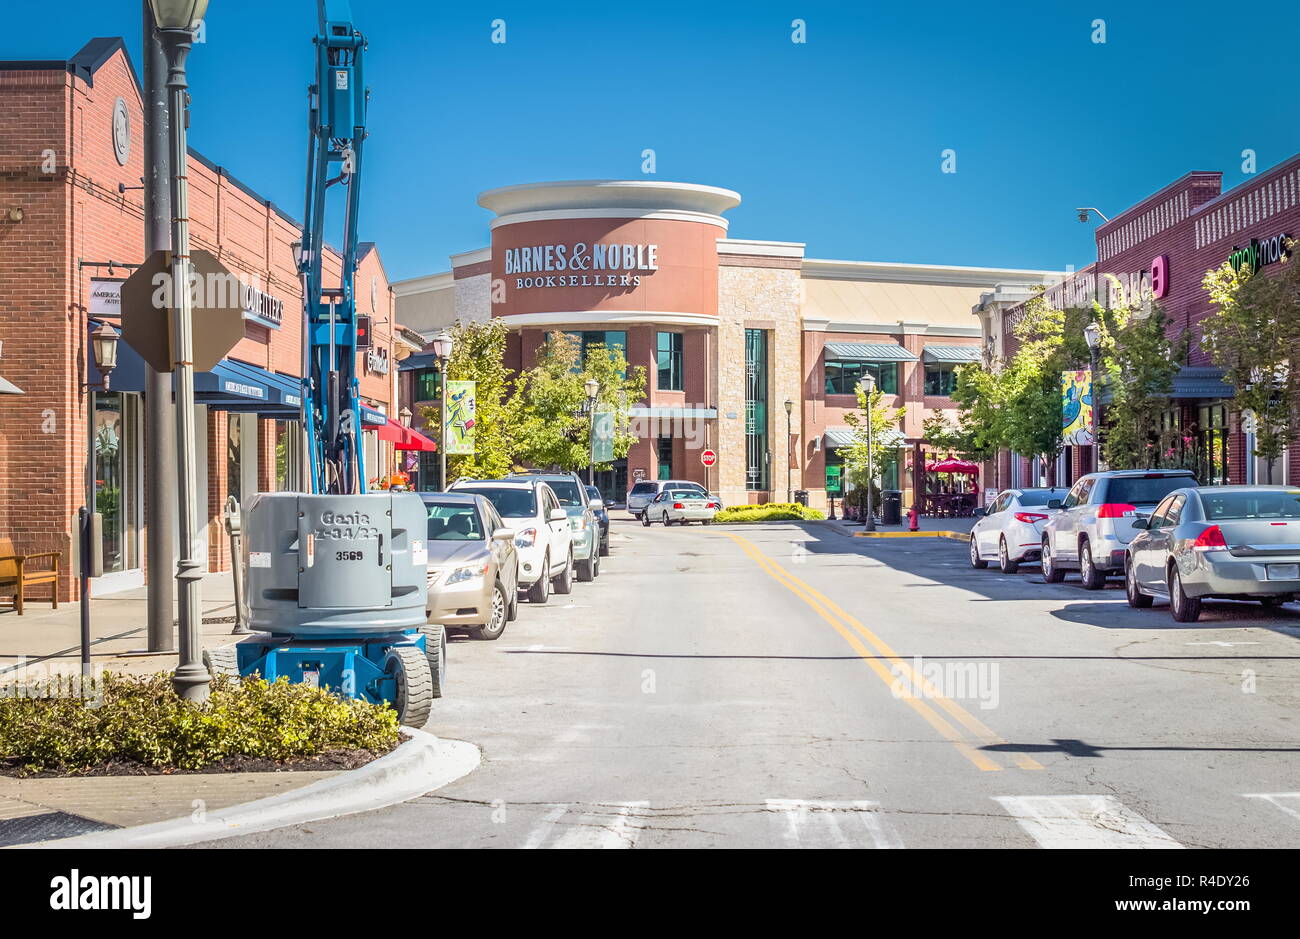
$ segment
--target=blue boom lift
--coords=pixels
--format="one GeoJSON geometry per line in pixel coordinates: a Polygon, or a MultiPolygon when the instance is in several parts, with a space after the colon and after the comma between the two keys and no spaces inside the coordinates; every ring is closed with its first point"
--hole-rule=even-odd
{"type": "Polygon", "coordinates": [[[426,624],[427,589],[426,510],[415,493],[366,493],[357,366],[358,326],[353,293],[358,246],[357,222],[369,92],[361,78],[366,39],[353,25],[347,0],[318,0],[317,77],[311,88],[305,215],[298,264],[304,294],[302,420],[309,463],[310,493],[258,493],[244,509],[243,550],[246,620],[257,634],[239,643],[203,653],[210,671],[310,683],[374,702],[391,702],[405,725],[423,726],[441,689],[446,658],[443,628],[426,624]],[[345,191],[341,276],[337,287],[323,282],[326,193],[338,185],[345,191]]]}

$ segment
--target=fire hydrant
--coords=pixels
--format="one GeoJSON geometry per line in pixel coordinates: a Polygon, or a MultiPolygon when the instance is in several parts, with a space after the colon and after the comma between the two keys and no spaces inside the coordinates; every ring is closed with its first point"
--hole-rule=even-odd
{"type": "Polygon", "coordinates": [[[915,502],[911,507],[908,514],[910,531],[915,532],[919,530],[919,513],[917,504],[915,502]]]}

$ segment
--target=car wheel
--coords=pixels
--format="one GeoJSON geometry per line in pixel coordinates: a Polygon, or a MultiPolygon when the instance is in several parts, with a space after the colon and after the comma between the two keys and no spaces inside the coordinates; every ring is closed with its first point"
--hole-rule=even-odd
{"type": "Polygon", "coordinates": [[[1169,576],[1170,610],[1175,621],[1187,623],[1196,622],[1201,614],[1202,602],[1200,598],[1188,597],[1184,591],[1179,570],[1176,566],[1172,566],[1169,576]]]}
{"type": "Polygon", "coordinates": [[[1142,592],[1137,580],[1134,566],[1131,557],[1126,557],[1125,568],[1125,583],[1127,600],[1130,607],[1135,608],[1149,608],[1152,604],[1152,598],[1142,592]]]}
{"type": "Polygon", "coordinates": [[[504,587],[498,582],[494,588],[489,622],[472,630],[471,635],[476,639],[489,641],[498,639],[503,633],[507,622],[509,605],[504,587]]]}
{"type": "Polygon", "coordinates": [[[977,569],[984,569],[988,567],[988,562],[980,558],[977,539],[973,532],[969,540],[969,556],[971,567],[977,569]]]}
{"type": "Polygon", "coordinates": [[[1079,553],[1080,557],[1080,573],[1082,584],[1087,590],[1097,590],[1105,587],[1106,577],[1105,573],[1095,567],[1088,540],[1084,539],[1080,543],[1079,553]]]}
{"type": "Polygon", "coordinates": [[[1008,547],[1004,537],[999,540],[999,564],[1001,572],[1005,574],[1014,574],[1018,572],[1019,568],[1019,562],[1011,559],[1009,553],[1008,547]]]}
{"type": "Polygon", "coordinates": [[[551,587],[550,562],[549,552],[544,557],[542,574],[536,582],[528,588],[526,595],[530,603],[539,604],[546,604],[549,598],[551,587]]]}
{"type": "Polygon", "coordinates": [[[1042,544],[1041,561],[1043,575],[1045,582],[1054,584],[1063,582],[1066,572],[1055,565],[1050,549],[1050,539],[1045,537],[1042,544]]]}
{"type": "Polygon", "coordinates": [[[573,581],[573,570],[574,566],[572,553],[572,549],[570,549],[563,572],[559,575],[553,578],[554,590],[556,594],[563,595],[571,594],[573,581]]]}
{"type": "Polygon", "coordinates": [[[651,523],[647,512],[641,514],[640,519],[644,527],[650,527],[651,523]]]}
{"type": "Polygon", "coordinates": [[[433,695],[435,699],[443,697],[447,670],[446,631],[443,626],[436,624],[427,624],[419,629],[425,638],[425,656],[428,663],[433,684],[433,695]]]}

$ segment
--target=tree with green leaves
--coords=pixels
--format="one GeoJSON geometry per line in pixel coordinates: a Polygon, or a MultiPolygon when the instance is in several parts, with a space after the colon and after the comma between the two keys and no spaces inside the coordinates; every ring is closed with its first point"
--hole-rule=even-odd
{"type": "Polygon", "coordinates": [[[865,390],[855,388],[859,409],[845,413],[845,420],[852,432],[852,442],[842,450],[845,468],[849,481],[855,489],[864,490],[869,484],[872,488],[874,504],[878,509],[879,482],[882,469],[897,458],[896,452],[882,444],[898,430],[907,408],[892,409],[883,404],[884,394],[879,388],[874,388],[869,400],[865,390]]]}
{"type": "MultiPolygon", "coordinates": [[[[454,341],[452,355],[448,364],[448,379],[476,381],[475,454],[448,454],[447,461],[449,481],[464,476],[479,478],[498,478],[511,472],[518,447],[521,410],[514,395],[514,381],[504,361],[508,328],[500,319],[493,319],[487,322],[457,322],[450,331],[454,341]]],[[[440,408],[433,406],[420,409],[426,424],[436,427],[440,425],[440,408]]]]}
{"type": "Polygon", "coordinates": [[[1253,418],[1255,441],[1253,455],[1266,461],[1268,482],[1273,482],[1274,466],[1293,436],[1295,413],[1300,400],[1296,371],[1288,367],[1300,338],[1300,266],[1289,256],[1297,242],[1290,240],[1281,276],[1262,275],[1245,266],[1235,268],[1229,261],[1206,274],[1202,284],[1217,311],[1202,322],[1202,344],[1215,363],[1224,369],[1225,379],[1236,387],[1235,406],[1253,418]]]}
{"type": "Polygon", "coordinates": [[[551,333],[538,351],[536,365],[522,374],[518,381],[520,414],[517,458],[531,466],[576,471],[589,465],[590,425],[585,385],[589,378],[598,382],[597,409],[614,411],[614,458],[624,458],[637,438],[628,429],[629,410],[646,399],[647,372],[644,366],[630,367],[621,348],[594,344],[586,349],[585,361],[577,337],[559,331],[551,333]]]}

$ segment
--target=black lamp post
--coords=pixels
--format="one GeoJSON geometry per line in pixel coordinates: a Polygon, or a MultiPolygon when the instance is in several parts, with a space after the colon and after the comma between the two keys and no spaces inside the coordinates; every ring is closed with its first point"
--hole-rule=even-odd
{"type": "Polygon", "coordinates": [[[440,431],[439,442],[440,482],[439,491],[447,491],[447,466],[446,459],[447,429],[447,373],[450,359],[454,350],[455,339],[448,330],[442,329],[433,341],[433,349],[440,366],[440,431]]]}
{"type": "Polygon", "coordinates": [[[599,383],[593,378],[588,378],[584,384],[584,390],[586,394],[589,419],[589,450],[588,485],[594,485],[594,451],[595,439],[594,435],[595,411],[599,389],[599,383]]]}
{"type": "Polygon", "coordinates": [[[1100,471],[1100,448],[1099,443],[1101,428],[1101,410],[1100,395],[1097,382],[1100,360],[1100,347],[1101,331],[1099,326],[1095,321],[1089,323],[1084,330],[1084,336],[1090,352],[1090,388],[1093,405],[1093,471],[1100,471]]]}
{"type": "Polygon", "coordinates": [[[792,489],[790,481],[792,468],[792,449],[791,445],[792,435],[792,419],[793,401],[787,397],[784,402],[784,408],[787,416],[787,504],[793,503],[792,489]]]}
{"type": "Polygon", "coordinates": [[[90,645],[91,640],[89,596],[89,580],[102,574],[101,546],[96,544],[97,533],[100,529],[101,519],[96,511],[95,390],[109,391],[111,373],[116,368],[119,332],[107,323],[102,322],[90,333],[90,343],[93,360],[102,380],[98,386],[88,381],[83,385],[87,399],[86,426],[87,440],[86,487],[87,504],[80,507],[78,515],[80,543],[79,569],[81,668],[83,679],[91,677],[90,645]]]}
{"type": "Polygon", "coordinates": [[[868,453],[868,466],[866,512],[864,531],[872,532],[876,530],[874,515],[873,494],[872,490],[875,472],[874,459],[872,400],[876,384],[875,376],[868,370],[858,383],[858,389],[864,393],[866,401],[866,410],[868,453]]]}

